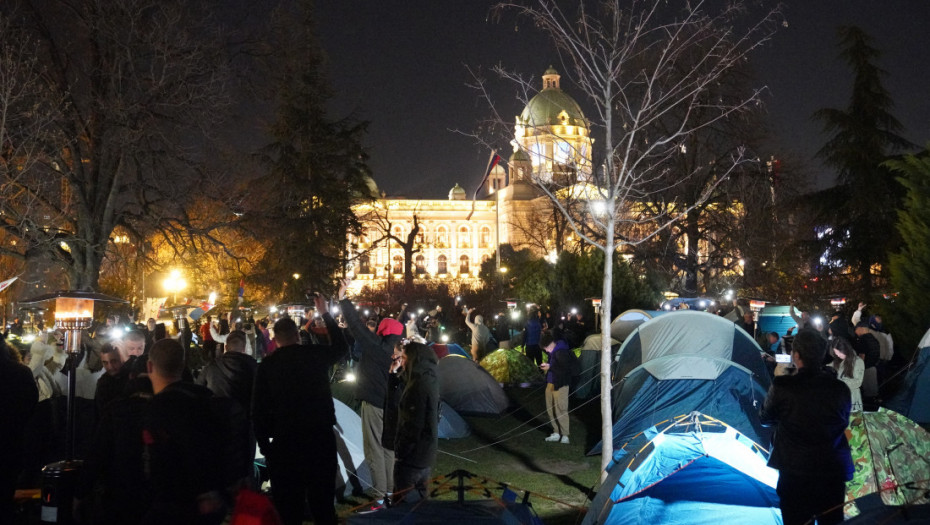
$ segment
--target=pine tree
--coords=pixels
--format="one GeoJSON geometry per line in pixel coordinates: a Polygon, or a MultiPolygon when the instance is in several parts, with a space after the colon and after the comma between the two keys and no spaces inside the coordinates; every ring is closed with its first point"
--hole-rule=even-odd
{"type": "Polygon", "coordinates": [[[871,38],[859,27],[841,27],[838,32],[841,48],[840,57],[853,69],[854,77],[851,97],[847,109],[824,108],[816,112],[813,117],[823,123],[825,133],[833,135],[817,154],[829,165],[837,170],[838,185],[827,192],[827,200],[821,203],[824,213],[822,220],[830,226],[825,231],[820,248],[829,251],[831,259],[844,269],[848,268],[852,279],[850,292],[858,292],[867,298],[879,282],[873,275],[873,269],[880,267],[885,275],[889,254],[898,245],[899,239],[895,234],[895,210],[900,206],[903,190],[889,170],[881,165],[894,151],[911,145],[896,133],[903,128],[891,113],[893,101],[881,82],[886,73],[876,63],[881,53],[872,44],[871,38]]]}
{"type": "Polygon", "coordinates": [[[920,155],[908,155],[902,160],[887,161],[887,166],[900,175],[897,180],[907,189],[903,207],[898,213],[897,229],[902,239],[902,249],[890,256],[890,277],[895,289],[898,293],[892,311],[892,323],[899,348],[912,349],[930,324],[930,143],[927,151],[920,155]]]}
{"type": "Polygon", "coordinates": [[[327,114],[326,105],[332,94],[324,73],[325,57],[315,37],[312,1],[304,0],[299,3],[300,15],[279,13],[276,33],[281,36],[273,51],[283,57],[276,72],[277,117],[269,130],[273,141],[261,151],[270,172],[258,184],[263,195],[260,207],[253,206],[260,218],[256,223],[262,230],[262,238],[267,239],[267,249],[260,265],[264,273],[258,278],[276,290],[285,285],[285,299],[300,300],[305,290],[330,291],[346,260],[347,234],[358,231],[359,223],[350,207],[360,199],[369,198],[367,156],[361,142],[368,124],[348,119],[331,119],[327,114]]]}

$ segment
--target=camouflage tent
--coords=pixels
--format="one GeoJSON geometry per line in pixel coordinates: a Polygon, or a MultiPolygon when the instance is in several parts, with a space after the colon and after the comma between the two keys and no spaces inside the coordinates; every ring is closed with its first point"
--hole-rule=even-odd
{"type": "Polygon", "coordinates": [[[545,377],[531,360],[518,350],[512,349],[499,349],[488,354],[481,360],[480,365],[500,384],[516,384],[541,382],[545,377]]]}
{"type": "Polygon", "coordinates": [[[920,505],[930,503],[927,489],[930,478],[930,434],[912,421],[893,411],[881,409],[877,412],[853,413],[847,432],[847,438],[851,446],[855,472],[853,480],[847,483],[847,504],[844,510],[847,517],[857,516],[861,511],[854,500],[875,493],[880,493],[882,503],[887,506],[920,505]]]}

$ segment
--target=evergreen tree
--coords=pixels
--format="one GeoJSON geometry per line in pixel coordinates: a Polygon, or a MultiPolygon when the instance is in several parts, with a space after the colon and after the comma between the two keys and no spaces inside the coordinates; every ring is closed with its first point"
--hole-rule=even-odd
{"type": "Polygon", "coordinates": [[[899,210],[897,228],[902,240],[902,249],[890,256],[890,278],[898,295],[890,313],[896,341],[900,343],[899,347],[906,350],[913,349],[923,333],[930,325],[930,143],[927,151],[920,156],[908,155],[902,160],[887,161],[886,165],[899,175],[898,180],[907,190],[903,208],[899,210]]]}
{"type": "Polygon", "coordinates": [[[881,52],[872,45],[871,38],[858,27],[841,27],[838,32],[842,50],[839,56],[853,69],[854,77],[851,97],[847,109],[824,108],[816,112],[813,117],[823,123],[825,133],[833,135],[817,154],[831,167],[837,170],[838,185],[827,192],[821,203],[823,211],[822,222],[830,227],[825,229],[820,249],[828,252],[834,269],[848,270],[852,281],[847,292],[858,292],[867,297],[881,281],[873,277],[873,269],[881,267],[880,280],[886,273],[888,255],[899,243],[894,226],[903,191],[891,172],[881,165],[895,150],[911,145],[896,133],[903,127],[891,113],[893,102],[881,79],[887,74],[876,64],[881,52]]]}
{"type": "Polygon", "coordinates": [[[266,239],[267,249],[259,265],[264,271],[257,279],[276,289],[285,286],[283,299],[300,300],[306,290],[329,291],[345,263],[348,232],[358,233],[359,224],[351,208],[352,204],[371,197],[366,154],[361,142],[368,123],[347,119],[336,120],[328,117],[326,107],[331,94],[324,72],[325,57],[315,37],[312,0],[301,0],[298,14],[278,12],[275,34],[280,38],[273,51],[282,58],[272,74],[276,74],[276,119],[269,130],[273,141],[262,150],[262,157],[269,168],[269,173],[258,182],[263,197],[253,209],[258,219],[254,224],[261,228],[260,238],[266,239]]]}

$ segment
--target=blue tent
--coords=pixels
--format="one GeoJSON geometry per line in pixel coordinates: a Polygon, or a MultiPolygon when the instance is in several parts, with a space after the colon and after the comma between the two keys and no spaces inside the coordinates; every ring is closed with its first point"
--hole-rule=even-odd
{"type": "Polygon", "coordinates": [[[919,351],[915,361],[908,372],[903,385],[897,393],[885,403],[886,407],[907,417],[918,424],[930,424],[930,330],[928,330],[919,343],[919,351]]]}
{"type": "Polygon", "coordinates": [[[466,437],[471,434],[470,428],[468,424],[450,405],[443,401],[440,402],[440,418],[438,426],[438,437],[441,439],[454,439],[466,437]]]}
{"type": "Polygon", "coordinates": [[[681,416],[659,427],[652,427],[641,433],[615,453],[614,460],[608,468],[608,475],[590,506],[582,525],[642,523],[717,525],[723,523],[782,524],[776,492],[777,472],[766,466],[768,452],[725,423],[698,413],[681,416]]]}
{"type": "MultiPolygon", "coordinates": [[[[766,305],[759,314],[757,323],[759,332],[765,334],[772,332],[776,332],[781,336],[785,336],[790,328],[798,326],[791,315],[792,306],[774,305],[766,305]]],[[[796,315],[800,316],[800,312],[795,308],[796,315]]]]}
{"type": "MultiPolygon", "coordinates": [[[[762,350],[748,334],[733,323],[712,314],[686,310],[673,312],[643,323],[622,345],[614,370],[614,379],[621,379],[612,391],[613,421],[613,443],[616,448],[642,430],[679,414],[700,411],[710,416],[726,420],[753,440],[768,445],[771,433],[762,427],[758,413],[771,381],[761,356],[762,350]]],[[[603,446],[600,441],[588,454],[598,454],[603,446]]]]}
{"type": "Polygon", "coordinates": [[[622,343],[638,326],[647,321],[668,312],[664,310],[650,310],[630,309],[620,314],[611,322],[610,329],[611,338],[612,338],[622,343]]]}

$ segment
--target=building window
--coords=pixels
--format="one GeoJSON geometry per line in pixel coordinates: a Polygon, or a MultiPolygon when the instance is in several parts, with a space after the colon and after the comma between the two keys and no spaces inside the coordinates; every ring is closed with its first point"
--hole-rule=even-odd
{"type": "Polygon", "coordinates": [[[463,226],[459,228],[458,235],[458,244],[459,248],[470,248],[470,238],[471,232],[467,226],[463,226]]]}
{"type": "Polygon", "coordinates": [[[459,274],[465,275],[469,273],[469,257],[466,255],[462,255],[460,258],[460,263],[459,274]]]}
{"type": "Polygon", "coordinates": [[[414,241],[418,244],[424,244],[425,240],[425,234],[422,228],[418,231],[416,238],[416,241],[414,241]]]}
{"type": "Polygon", "coordinates": [[[404,270],[404,261],[403,256],[399,255],[393,256],[392,274],[402,274],[404,270]]]}
{"type": "Polygon", "coordinates": [[[448,247],[448,232],[445,226],[438,226],[436,234],[436,242],[438,247],[448,247]]]}
{"type": "Polygon", "coordinates": [[[479,247],[484,248],[488,247],[491,241],[491,229],[487,226],[483,226],[480,231],[479,243],[479,247]]]}
{"type": "Polygon", "coordinates": [[[444,255],[439,255],[437,261],[437,274],[448,274],[447,263],[447,257],[444,255]]]}
{"type": "Polygon", "coordinates": [[[403,231],[401,227],[402,226],[397,225],[392,228],[392,235],[397,238],[402,239],[403,239],[403,231]]]}
{"type": "Polygon", "coordinates": [[[363,255],[359,257],[359,274],[370,274],[371,272],[370,263],[370,259],[368,255],[363,255]]]}
{"type": "Polygon", "coordinates": [[[425,262],[425,258],[422,254],[417,256],[415,259],[416,274],[426,274],[425,262]]]}

